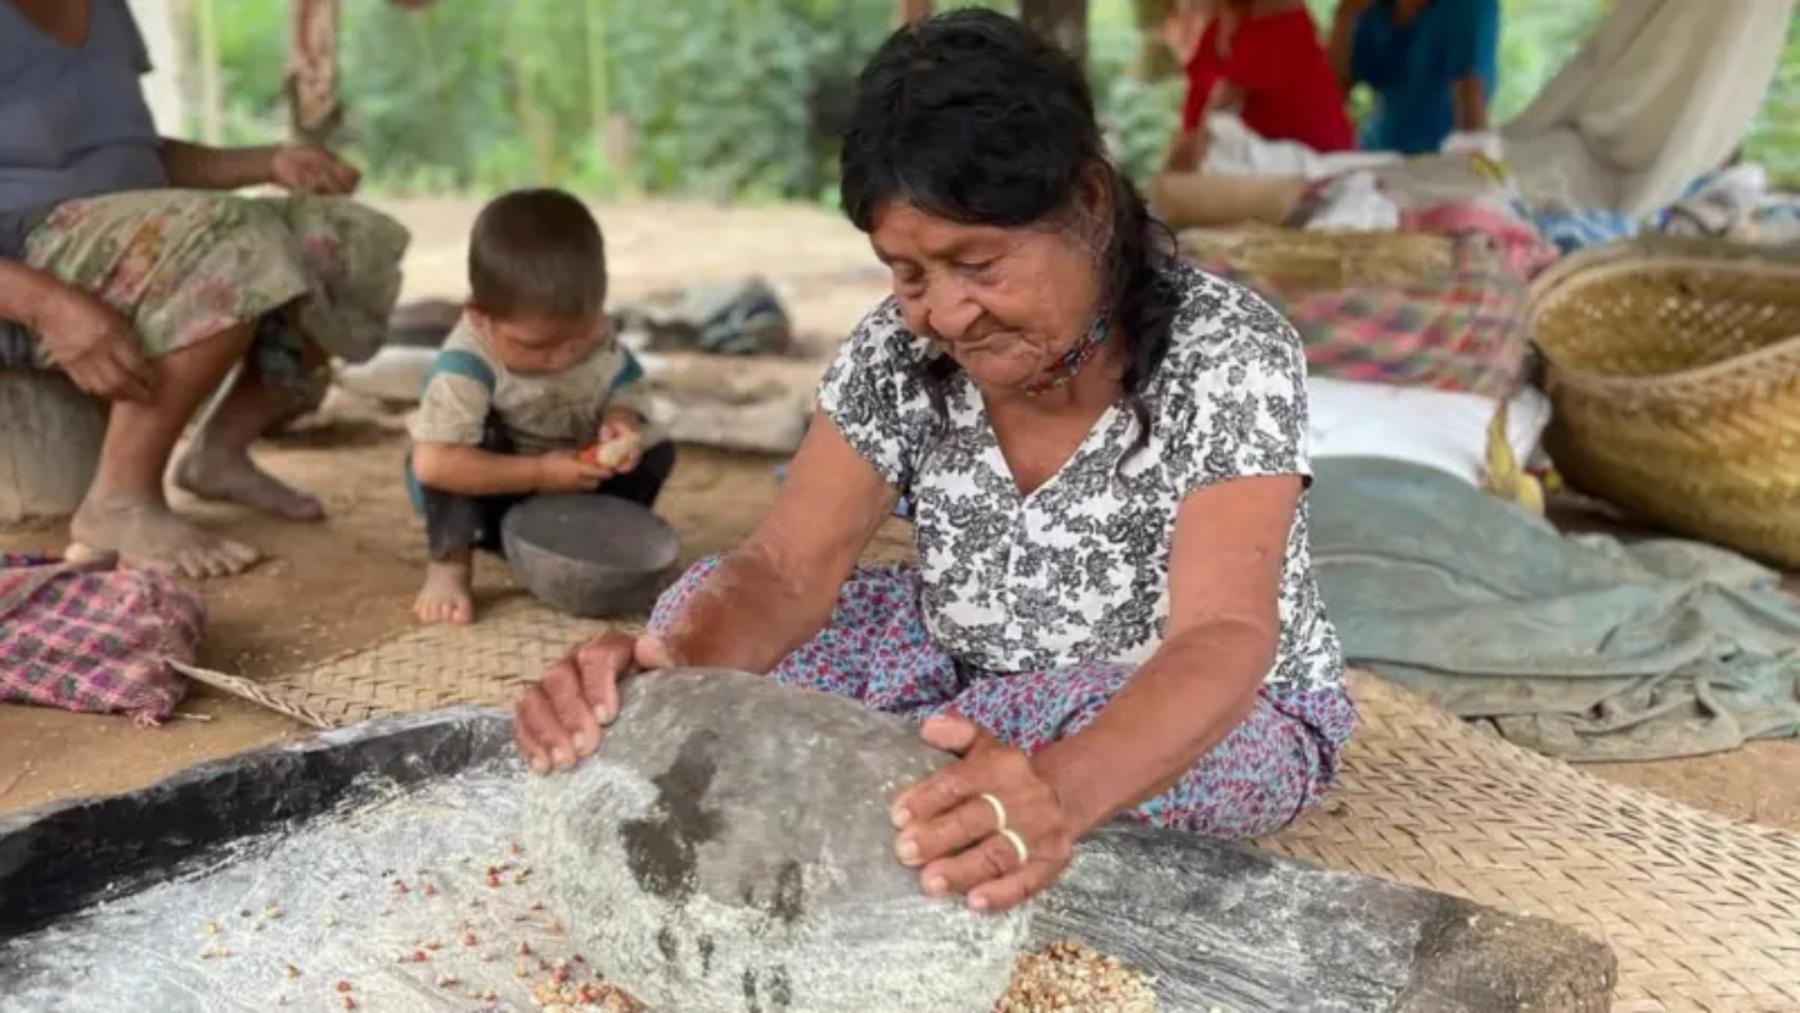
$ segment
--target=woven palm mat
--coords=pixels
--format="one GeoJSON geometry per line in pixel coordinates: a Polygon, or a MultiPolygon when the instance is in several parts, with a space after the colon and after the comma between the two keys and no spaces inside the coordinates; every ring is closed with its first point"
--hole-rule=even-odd
{"type": "MultiPolygon", "coordinates": [[[[1611,945],[1620,961],[1616,1011],[1731,1010],[1800,1011],[1800,836],[1731,821],[1641,791],[1603,781],[1464,724],[1400,689],[1360,673],[1351,682],[1363,720],[1346,758],[1340,786],[1322,809],[1260,846],[1281,854],[1453,894],[1503,909],[1544,916],[1587,932],[1611,945]]],[[[562,617],[521,598],[491,607],[474,627],[426,627],[285,677],[257,682],[199,669],[185,669],[196,678],[321,727],[456,704],[502,702],[566,653],[570,644],[604,625],[562,617]]]]}
{"type": "Polygon", "coordinates": [[[438,625],[418,628],[368,648],[349,652],[297,672],[259,681],[185,665],[177,667],[183,674],[320,728],[331,728],[379,717],[463,704],[503,704],[567,653],[571,645],[608,627],[606,623],[570,618],[519,596],[495,604],[484,611],[478,623],[468,626],[438,625]]]}
{"type": "Polygon", "coordinates": [[[1632,788],[1615,785],[1487,734],[1372,676],[1356,675],[1351,683],[1362,721],[1347,753],[1340,787],[1322,809],[1261,846],[1285,855],[1449,893],[1507,910],[1543,916],[1587,932],[1612,946],[1620,965],[1614,1011],[1731,1010],[1800,1011],[1800,835],[1732,821],[1632,788]]]}

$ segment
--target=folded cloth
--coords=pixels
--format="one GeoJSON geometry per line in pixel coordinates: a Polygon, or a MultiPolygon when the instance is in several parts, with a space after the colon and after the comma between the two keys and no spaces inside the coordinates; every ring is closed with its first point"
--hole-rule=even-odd
{"type": "Polygon", "coordinates": [[[771,285],[762,278],[752,277],[721,284],[700,284],[654,296],[637,305],[625,307],[618,312],[618,325],[622,338],[637,351],[696,351],[725,355],[784,355],[793,343],[792,322],[771,285]]]}
{"type": "Polygon", "coordinates": [[[1779,589],[1779,575],[1737,555],[1697,543],[1661,539],[1626,545],[1611,536],[1564,536],[1545,521],[1434,469],[1399,461],[1343,458],[1315,461],[1316,480],[1310,499],[1314,567],[1348,660],[1420,692],[1455,714],[1488,721],[1501,735],[1523,746],[1576,761],[1645,760],[1729,750],[1752,738],[1800,736],[1800,603],[1779,589]]]}
{"type": "Polygon", "coordinates": [[[1500,252],[1508,267],[1523,278],[1530,278],[1557,258],[1559,251],[1547,244],[1517,201],[1489,201],[1450,202],[1409,210],[1400,216],[1399,228],[1404,231],[1425,232],[1446,235],[1476,235],[1488,237],[1500,252]]]}
{"type": "Polygon", "coordinates": [[[194,662],[205,616],[201,600],[192,589],[158,572],[113,568],[110,561],[67,563],[34,556],[0,554],[0,701],[29,703],[88,713],[125,713],[146,724],[168,719],[185,692],[185,684],[174,677],[169,661],[194,662]]]}
{"type": "Polygon", "coordinates": [[[1310,373],[1317,376],[1468,392],[1499,398],[1512,397],[1522,383],[1529,342],[1526,314],[1527,285],[1490,236],[1469,233],[1456,236],[1449,268],[1399,284],[1356,284],[1333,289],[1303,290],[1280,285],[1275,279],[1236,266],[1226,257],[1207,258],[1204,268],[1255,288],[1297,326],[1304,340],[1310,373]]]}

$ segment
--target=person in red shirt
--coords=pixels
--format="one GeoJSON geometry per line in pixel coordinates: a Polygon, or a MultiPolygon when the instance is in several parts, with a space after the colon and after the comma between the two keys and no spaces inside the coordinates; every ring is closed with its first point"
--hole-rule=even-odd
{"type": "Polygon", "coordinates": [[[1268,140],[1295,140],[1323,153],[1355,148],[1354,130],[1346,111],[1343,91],[1320,41],[1314,22],[1301,0],[1216,0],[1209,18],[1205,9],[1185,5],[1173,15],[1164,33],[1187,69],[1188,89],[1181,130],[1171,152],[1167,169],[1178,172],[1196,171],[1202,161],[1205,114],[1215,110],[1236,112],[1250,129],[1268,140]]]}

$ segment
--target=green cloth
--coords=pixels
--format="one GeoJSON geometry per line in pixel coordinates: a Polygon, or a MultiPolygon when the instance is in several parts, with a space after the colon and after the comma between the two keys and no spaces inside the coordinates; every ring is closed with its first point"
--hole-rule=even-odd
{"type": "Polygon", "coordinates": [[[1543,519],[1429,468],[1385,459],[1318,460],[1311,502],[1315,568],[1331,618],[1341,633],[1348,660],[1422,693],[1458,716],[1487,720],[1505,737],[1521,745],[1575,761],[1646,760],[1728,750],[1752,738],[1800,736],[1800,601],[1780,590],[1778,574],[1729,552],[1692,542],[1657,540],[1626,544],[1606,535],[1564,536],[1543,519]]]}

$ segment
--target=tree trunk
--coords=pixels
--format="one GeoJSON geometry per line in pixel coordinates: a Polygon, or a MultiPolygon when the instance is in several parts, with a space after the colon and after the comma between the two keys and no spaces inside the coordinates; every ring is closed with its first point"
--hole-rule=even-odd
{"type": "Polygon", "coordinates": [[[1087,0],[1020,0],[1020,16],[1025,25],[1067,52],[1085,68],[1087,29],[1087,0]]]}
{"type": "Polygon", "coordinates": [[[553,129],[540,98],[531,42],[525,36],[531,25],[524,7],[512,7],[503,34],[503,51],[512,70],[514,81],[513,95],[515,112],[522,132],[530,144],[538,185],[551,185],[560,175],[553,129]]]}
{"type": "Polygon", "coordinates": [[[130,8],[144,38],[152,66],[151,71],[142,77],[143,89],[159,134],[171,137],[184,136],[187,132],[178,72],[184,62],[178,49],[176,12],[171,0],[130,0],[130,8]]]}
{"type": "Polygon", "coordinates": [[[1181,69],[1162,36],[1163,24],[1177,6],[1179,0],[1134,0],[1135,20],[1140,33],[1141,47],[1135,71],[1139,78],[1146,81],[1159,81],[1176,75],[1181,69]]]}
{"type": "Polygon", "coordinates": [[[106,405],[80,392],[61,373],[29,370],[0,370],[0,525],[31,519],[64,517],[74,512],[85,494],[98,462],[106,417],[106,405]]]}

